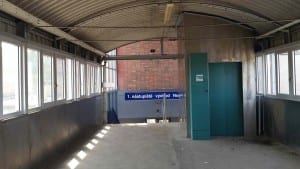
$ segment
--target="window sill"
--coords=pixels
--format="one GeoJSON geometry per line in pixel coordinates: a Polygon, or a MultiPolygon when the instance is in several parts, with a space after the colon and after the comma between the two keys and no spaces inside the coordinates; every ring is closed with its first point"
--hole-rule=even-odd
{"type": "Polygon", "coordinates": [[[0,119],[0,122],[5,123],[5,122],[20,118],[20,117],[24,117],[27,115],[25,114],[16,113],[14,114],[10,114],[12,115],[5,116],[0,119]]]}
{"type": "Polygon", "coordinates": [[[278,95],[280,96],[276,95],[278,96],[264,95],[265,96],[261,95],[264,97],[269,99],[280,100],[292,101],[296,102],[300,102],[300,96],[290,96],[278,95]]]}

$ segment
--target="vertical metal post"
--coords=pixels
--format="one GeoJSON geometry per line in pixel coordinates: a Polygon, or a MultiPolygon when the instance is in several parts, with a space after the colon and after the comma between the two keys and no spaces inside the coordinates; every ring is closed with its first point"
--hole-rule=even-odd
{"type": "Polygon", "coordinates": [[[107,71],[106,66],[106,62],[104,62],[103,67],[103,75],[102,79],[103,89],[103,93],[102,104],[104,116],[103,115],[104,120],[103,118],[103,123],[106,124],[107,122],[107,108],[108,110],[107,101],[108,101],[107,98],[108,100],[107,93],[107,85],[106,87],[107,82],[106,71],[107,71]]]}
{"type": "Polygon", "coordinates": [[[51,66],[52,72],[51,70],[52,76],[52,85],[53,83],[52,92],[52,98],[53,100],[51,102],[57,101],[57,90],[58,86],[57,81],[57,59],[56,61],[57,56],[56,54],[52,54],[50,55],[52,58],[52,68],[51,66]]]}
{"type": "Polygon", "coordinates": [[[0,74],[1,72],[0,81],[0,95],[1,97],[2,96],[1,98],[0,96],[0,117],[2,117],[4,115],[3,110],[3,72],[2,63],[3,63],[2,60],[2,56],[3,58],[2,53],[2,49],[3,51],[2,47],[2,43],[0,41],[0,71],[1,69],[0,74]]]}
{"type": "Polygon", "coordinates": [[[163,123],[166,123],[166,93],[164,93],[162,105],[162,109],[163,123]]]}
{"type": "Polygon", "coordinates": [[[294,96],[296,95],[296,91],[295,93],[296,89],[295,79],[294,72],[295,68],[294,55],[294,51],[290,50],[288,52],[288,57],[289,73],[289,89],[290,95],[294,96]]]}
{"type": "Polygon", "coordinates": [[[43,49],[40,53],[40,61],[39,59],[40,65],[39,69],[40,71],[40,78],[39,80],[40,84],[39,82],[40,88],[40,100],[41,98],[40,103],[42,108],[44,105],[44,82],[43,84],[44,80],[44,72],[43,68],[44,68],[43,62],[44,58],[44,53],[43,49]]]}
{"type": "Polygon", "coordinates": [[[163,38],[160,39],[161,51],[161,55],[164,55],[164,51],[163,38]]]}
{"type": "Polygon", "coordinates": [[[258,99],[258,136],[262,135],[261,134],[261,121],[262,123],[261,118],[261,97],[259,94],[258,99]]]}
{"type": "MultiPolygon", "coordinates": [[[[22,61],[23,69],[22,67],[23,73],[23,75],[22,73],[23,79],[22,83],[24,87],[23,88],[23,101],[24,99],[23,111],[26,113],[28,113],[28,72],[27,74],[28,70],[27,64],[28,60],[27,52],[26,48],[27,50],[27,46],[25,43],[23,48],[22,46],[23,62],[22,61]]],[[[38,71],[37,73],[39,73],[38,71]]]]}

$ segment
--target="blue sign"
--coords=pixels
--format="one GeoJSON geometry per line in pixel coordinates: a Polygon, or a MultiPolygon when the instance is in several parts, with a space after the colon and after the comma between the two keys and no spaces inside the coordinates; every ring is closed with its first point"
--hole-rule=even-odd
{"type": "Polygon", "coordinates": [[[159,100],[164,98],[165,95],[166,99],[180,99],[184,97],[185,96],[184,92],[126,92],[125,95],[125,100],[159,100]]]}

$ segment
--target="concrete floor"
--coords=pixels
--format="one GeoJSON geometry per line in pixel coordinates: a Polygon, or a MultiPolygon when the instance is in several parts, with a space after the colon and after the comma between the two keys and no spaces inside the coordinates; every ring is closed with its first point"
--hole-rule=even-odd
{"type": "Polygon", "coordinates": [[[134,125],[113,125],[101,132],[93,138],[90,139],[90,145],[87,146],[88,142],[81,147],[77,151],[58,167],[54,169],[100,169],[190,169],[284,169],[300,169],[300,157],[294,152],[287,147],[277,143],[267,142],[252,142],[246,141],[241,138],[217,138],[206,141],[193,141],[186,139],[183,125],[179,123],[172,123],[166,125],[158,124],[144,125],[146,124],[134,125]],[[81,152],[79,156],[78,152],[81,152]]]}

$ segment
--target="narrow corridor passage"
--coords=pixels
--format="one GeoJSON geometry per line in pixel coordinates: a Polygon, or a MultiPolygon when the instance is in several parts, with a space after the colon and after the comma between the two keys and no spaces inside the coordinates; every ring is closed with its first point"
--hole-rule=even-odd
{"type": "Polygon", "coordinates": [[[184,125],[179,123],[161,124],[147,124],[142,123],[138,124],[124,124],[107,126],[95,134],[93,138],[74,153],[69,159],[62,163],[59,169],[152,169],[243,169],[297,169],[300,165],[300,157],[289,149],[281,144],[269,142],[254,142],[246,141],[241,138],[217,138],[206,141],[192,141],[185,138],[184,125]]]}

